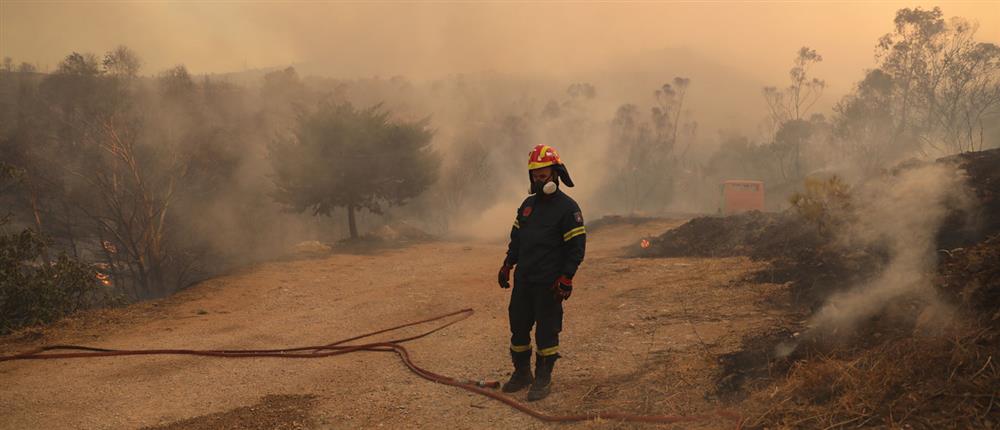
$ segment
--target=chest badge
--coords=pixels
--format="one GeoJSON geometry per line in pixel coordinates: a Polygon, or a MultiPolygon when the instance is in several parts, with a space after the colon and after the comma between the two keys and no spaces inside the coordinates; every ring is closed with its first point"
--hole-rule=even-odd
{"type": "Polygon", "coordinates": [[[529,206],[523,209],[522,214],[523,217],[529,217],[532,212],[533,207],[529,206]]]}

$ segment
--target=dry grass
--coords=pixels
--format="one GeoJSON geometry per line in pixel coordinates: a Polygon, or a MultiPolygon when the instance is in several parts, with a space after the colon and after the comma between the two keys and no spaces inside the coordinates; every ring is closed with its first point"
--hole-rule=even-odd
{"type": "Polygon", "coordinates": [[[818,344],[799,348],[785,378],[761,382],[754,387],[746,404],[746,428],[852,428],[875,427],[902,428],[1000,428],[1000,328],[1000,235],[995,235],[973,246],[942,251],[935,283],[941,296],[960,314],[948,326],[921,326],[918,309],[910,308],[909,324],[899,324],[900,316],[906,321],[906,310],[874,319],[851,340],[840,342],[837,347],[818,344]]]}
{"type": "Polygon", "coordinates": [[[853,428],[874,426],[926,428],[996,428],[1000,423],[1000,366],[996,361],[1000,356],[1000,331],[982,321],[967,322],[952,327],[948,333],[932,337],[909,336],[890,339],[865,349],[843,347],[827,352],[809,351],[805,358],[793,364],[787,378],[770,386],[757,388],[747,403],[746,426],[752,428],[853,428]]]}

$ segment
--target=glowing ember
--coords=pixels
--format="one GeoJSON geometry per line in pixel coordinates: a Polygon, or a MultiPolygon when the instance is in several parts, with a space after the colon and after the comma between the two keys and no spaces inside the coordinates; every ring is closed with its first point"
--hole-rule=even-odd
{"type": "Polygon", "coordinates": [[[104,286],[109,286],[111,285],[110,276],[106,274],[98,272],[97,271],[96,276],[96,277],[100,283],[104,286]]]}
{"type": "Polygon", "coordinates": [[[644,249],[649,247],[650,245],[650,244],[649,240],[645,239],[643,239],[640,244],[641,248],[643,248],[644,249]]]}

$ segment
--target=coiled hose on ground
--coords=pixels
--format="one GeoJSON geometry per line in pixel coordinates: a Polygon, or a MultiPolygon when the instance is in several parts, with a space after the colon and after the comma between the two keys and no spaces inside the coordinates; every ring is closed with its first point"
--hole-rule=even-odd
{"type": "MultiPolygon", "coordinates": [[[[615,412],[600,412],[569,415],[551,415],[537,411],[514,399],[495,391],[500,383],[494,381],[480,382],[454,378],[432,372],[416,365],[402,343],[425,337],[470,317],[475,311],[469,308],[337,341],[326,345],[279,349],[247,350],[207,350],[173,349],[116,350],[74,345],[50,345],[24,353],[5,356],[0,356],[0,361],[84,358],[141,355],[188,355],[230,358],[272,357],[277,358],[320,358],[361,351],[395,352],[407,368],[422,378],[435,382],[460,388],[500,401],[528,415],[546,422],[575,422],[599,419],[616,421],[666,424],[699,421],[709,419],[710,415],[639,415],[615,412]],[[457,317],[426,332],[388,341],[354,345],[344,345],[350,342],[401,329],[446,319],[457,317]],[[75,352],[55,352],[51,351],[79,351],[75,352]]],[[[742,419],[738,414],[720,410],[716,414],[736,422],[737,429],[742,425],[742,419]]]]}

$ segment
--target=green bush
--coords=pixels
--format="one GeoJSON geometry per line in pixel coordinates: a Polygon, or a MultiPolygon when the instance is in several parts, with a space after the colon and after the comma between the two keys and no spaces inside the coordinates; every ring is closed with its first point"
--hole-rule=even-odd
{"type": "Polygon", "coordinates": [[[45,242],[32,230],[27,229],[17,233],[0,232],[0,335],[22,327],[50,322],[81,309],[107,302],[110,293],[98,283],[96,271],[90,266],[62,254],[45,264],[41,258],[46,248],[45,242]]]}
{"type": "Polygon", "coordinates": [[[821,233],[829,233],[833,226],[844,220],[851,210],[851,197],[849,186],[836,175],[824,179],[813,177],[806,177],[804,184],[804,191],[793,194],[790,198],[790,202],[795,210],[802,218],[815,225],[821,233]]]}

